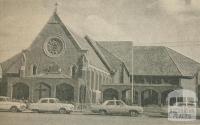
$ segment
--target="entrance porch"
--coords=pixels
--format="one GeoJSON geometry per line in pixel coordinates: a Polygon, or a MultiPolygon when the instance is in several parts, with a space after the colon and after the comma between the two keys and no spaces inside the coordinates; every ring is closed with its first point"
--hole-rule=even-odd
{"type": "MultiPolygon", "coordinates": [[[[133,104],[139,105],[142,106],[147,106],[154,105],[161,106],[166,104],[166,102],[167,94],[172,91],[180,87],[177,86],[165,84],[153,85],[146,85],[142,84],[144,85],[134,85],[133,94],[133,104]]],[[[109,85],[103,85],[101,89],[102,89],[103,97],[103,101],[110,99],[120,99],[124,101],[124,102],[128,104],[132,104],[132,99],[131,94],[132,96],[132,92],[131,88],[132,88],[131,84],[121,84],[115,85],[111,84],[109,85]]]]}

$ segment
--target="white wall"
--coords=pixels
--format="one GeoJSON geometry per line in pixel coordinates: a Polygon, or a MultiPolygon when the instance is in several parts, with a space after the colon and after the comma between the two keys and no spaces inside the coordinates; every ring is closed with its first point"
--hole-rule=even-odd
{"type": "Polygon", "coordinates": [[[191,90],[195,92],[196,92],[196,77],[192,78],[194,79],[181,79],[180,83],[181,81],[181,88],[182,86],[184,90],[185,89],[191,90]]]}

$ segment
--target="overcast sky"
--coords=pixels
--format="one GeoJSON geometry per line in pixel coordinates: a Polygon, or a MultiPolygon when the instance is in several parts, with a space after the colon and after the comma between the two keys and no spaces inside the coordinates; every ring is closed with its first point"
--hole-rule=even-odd
{"type": "Polygon", "coordinates": [[[81,36],[88,35],[96,40],[103,40],[107,41],[110,40],[114,41],[123,40],[127,40],[134,41],[134,45],[160,45],[167,46],[191,58],[200,62],[200,0],[126,0],[0,0],[0,62],[5,60],[26,48],[29,46],[53,13],[54,9],[54,3],[57,1],[59,5],[58,8],[58,14],[63,22],[75,32],[79,33],[81,36]]]}

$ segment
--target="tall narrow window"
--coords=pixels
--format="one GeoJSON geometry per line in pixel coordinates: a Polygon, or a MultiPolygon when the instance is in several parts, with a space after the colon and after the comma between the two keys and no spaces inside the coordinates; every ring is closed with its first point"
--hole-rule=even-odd
{"type": "Polygon", "coordinates": [[[33,75],[36,75],[37,73],[37,66],[35,64],[33,67],[33,75]]]}
{"type": "Polygon", "coordinates": [[[121,67],[120,78],[120,83],[124,83],[124,71],[123,67],[121,67]]]}
{"type": "Polygon", "coordinates": [[[76,76],[76,71],[77,69],[75,65],[72,67],[72,78],[75,78],[76,76]]]}

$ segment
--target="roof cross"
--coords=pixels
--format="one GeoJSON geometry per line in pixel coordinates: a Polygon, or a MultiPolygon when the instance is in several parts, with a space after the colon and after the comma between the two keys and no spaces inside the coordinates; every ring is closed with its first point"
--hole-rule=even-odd
{"type": "Polygon", "coordinates": [[[55,8],[55,14],[57,11],[58,3],[57,2],[54,4],[55,8]]]}

